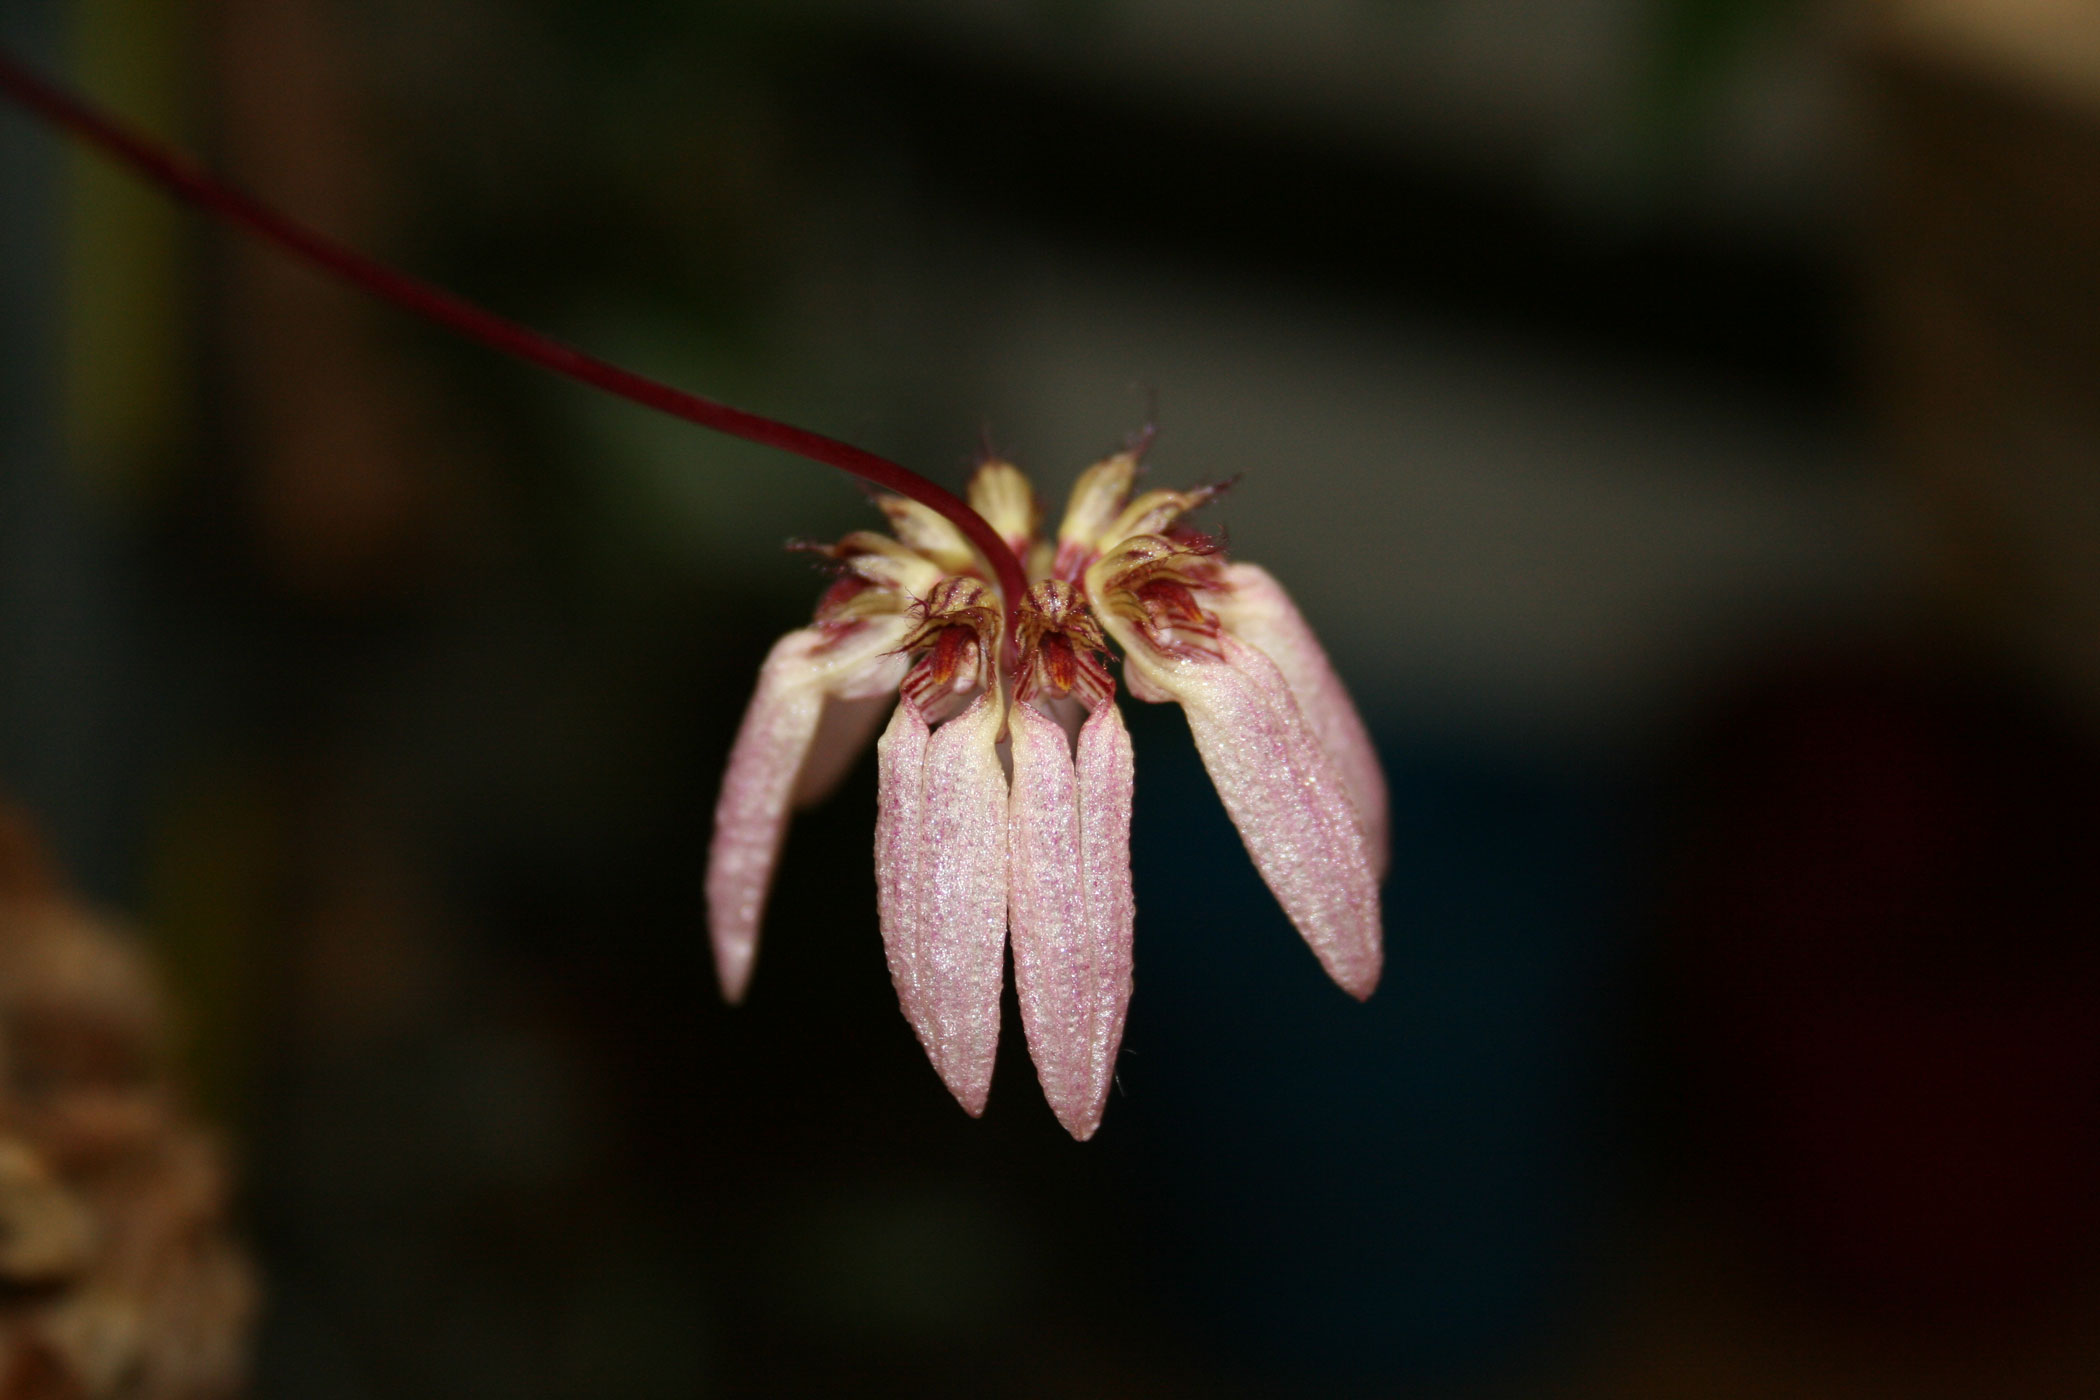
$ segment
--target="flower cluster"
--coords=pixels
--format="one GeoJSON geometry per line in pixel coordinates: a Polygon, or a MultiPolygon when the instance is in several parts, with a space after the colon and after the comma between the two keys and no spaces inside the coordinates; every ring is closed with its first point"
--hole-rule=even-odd
{"type": "Polygon", "coordinates": [[[1233,562],[1184,520],[1217,489],[1134,491],[1139,458],[1130,450],[1098,462],[1079,478],[1054,539],[1038,537],[1040,512],[1025,476],[1002,460],[978,467],[968,500],[1025,564],[1030,587],[1008,613],[969,543],[946,517],[903,497],[880,497],[892,533],[855,532],[825,551],[840,568],[812,623],[774,646],[734,744],[716,814],[706,885],[716,966],[725,997],[740,1001],[751,973],[760,920],[790,811],[826,795],[896,702],[880,738],[875,860],[881,933],[901,1006],[940,1076],[967,1112],[981,1113],[993,1074],[1007,946],[1028,1044],[1050,1107],[1075,1138],[1091,1137],[1103,1112],[1130,997],[1134,908],[1128,850],[1134,762],[1106,660],[1112,642],[1134,697],[1182,705],[1202,759],[1258,870],[1334,982],[1360,999],[1376,987],[1382,960],[1378,885],[1386,859],[1386,794],[1377,758],[1348,695],[1292,601],[1263,569],[1233,562]]]}

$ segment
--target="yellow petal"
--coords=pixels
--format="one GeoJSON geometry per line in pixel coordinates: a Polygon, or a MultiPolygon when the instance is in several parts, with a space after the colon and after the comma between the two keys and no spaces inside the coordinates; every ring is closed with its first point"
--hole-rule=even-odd
{"type": "Polygon", "coordinates": [[[982,515],[1021,560],[1028,558],[1040,521],[1040,508],[1028,479],[1018,468],[1003,460],[994,459],[981,463],[968,485],[968,501],[972,508],[982,515]]]}
{"type": "Polygon", "coordinates": [[[898,540],[938,566],[942,572],[951,574],[969,571],[975,567],[976,554],[958,528],[944,516],[919,502],[900,496],[882,495],[876,501],[887,517],[898,540]]]}
{"type": "Polygon", "coordinates": [[[1104,547],[1103,535],[1116,519],[1128,497],[1138,469],[1138,457],[1125,450],[1090,466],[1075,482],[1058,535],[1060,560],[1069,551],[1090,554],[1104,547]]]}

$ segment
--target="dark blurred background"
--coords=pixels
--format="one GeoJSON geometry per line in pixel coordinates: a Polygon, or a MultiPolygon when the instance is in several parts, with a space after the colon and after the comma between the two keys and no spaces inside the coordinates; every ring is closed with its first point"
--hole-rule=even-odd
{"type": "Polygon", "coordinates": [[[720,1005],[705,952],[699,873],[721,761],[765,647],[806,618],[823,579],[781,545],[874,523],[861,492],[823,469],[708,436],[463,346],[182,212],[12,111],[0,113],[0,789],[35,816],[82,890],[133,917],[174,987],[190,1083],[240,1160],[242,1218],[266,1279],[255,1393],[275,1397],[2091,1396],[2100,1383],[2100,12],[2075,0],[795,0],[216,0],[6,0],[0,40],[276,203],[358,245],[642,371],[849,439],[956,483],[985,433],[1059,502],[1073,473],[1156,414],[1160,482],[1242,478],[1211,518],[1298,596],[1373,724],[1396,795],[1386,983],[1364,1008],[1329,987],[1245,862],[1175,712],[1126,702],[1139,754],[1137,995],[1106,1127],[1075,1146],[1043,1107],[1012,1016],[986,1118],[955,1109],[896,1011],[873,922],[870,764],[793,829],[749,1004],[720,1005]]]}

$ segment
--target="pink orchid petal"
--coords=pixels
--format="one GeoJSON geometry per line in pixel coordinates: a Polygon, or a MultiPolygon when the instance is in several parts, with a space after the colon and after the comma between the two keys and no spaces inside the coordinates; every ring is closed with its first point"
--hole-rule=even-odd
{"type": "Polygon", "coordinates": [[[790,806],[825,718],[828,696],[840,693],[862,696],[871,688],[895,687],[902,663],[892,656],[908,623],[902,618],[869,620],[843,633],[819,628],[800,629],[783,637],[770,651],[732,748],[716,810],[705,885],[716,971],[726,1001],[741,1001],[751,976],[761,920],[787,823],[790,806]]]}
{"type": "MultiPolygon", "coordinates": [[[[888,694],[853,700],[835,700],[826,706],[791,796],[793,810],[806,810],[827,798],[854,768],[856,762],[882,728],[894,701],[894,681],[888,694]]],[[[899,681],[904,666],[900,656],[899,681]]]]}
{"type": "Polygon", "coordinates": [[[1004,717],[997,696],[982,693],[963,712],[931,732],[916,703],[903,699],[877,746],[879,791],[875,846],[879,914],[888,961],[904,1012],[944,1083],[972,1116],[983,1112],[996,1057],[1006,929],[1007,781],[995,748],[1004,717]]]}
{"type": "Polygon", "coordinates": [[[924,766],[932,732],[917,704],[906,697],[900,701],[877,744],[878,802],[874,835],[878,917],[888,964],[907,1019],[916,1031],[926,1019],[920,1008],[923,866],[926,858],[924,766]]]}
{"type": "Polygon", "coordinates": [[[1281,672],[1268,657],[1227,632],[1220,633],[1223,661],[1196,655],[1142,660],[1151,682],[1181,702],[1203,761],[1258,870],[1331,978],[1352,995],[1364,1000],[1375,989],[1382,967],[1382,935],[1378,888],[1369,868],[1355,810],[1338,771],[1316,740],[1281,672]]]}
{"type": "Polygon", "coordinates": [[[1252,564],[1234,563],[1224,570],[1229,589],[1215,601],[1220,617],[1239,637],[1265,654],[1281,672],[1322,749],[1338,769],[1359,818],[1373,879],[1383,879],[1389,861],[1389,817],[1385,778],[1374,747],[1353,702],[1312,631],[1285,591],[1268,572],[1252,564]]]}
{"type": "Polygon", "coordinates": [[[1009,832],[1011,933],[1018,998],[1027,1038],[1046,1098],[1059,1120],[1075,1138],[1084,1142],[1100,1125],[1131,993],[1133,910],[1129,854],[1133,765],[1129,737],[1112,702],[1095,708],[1079,732],[1077,765],[1063,726],[1030,703],[1018,703],[1008,715],[1013,773],[1009,832]]]}

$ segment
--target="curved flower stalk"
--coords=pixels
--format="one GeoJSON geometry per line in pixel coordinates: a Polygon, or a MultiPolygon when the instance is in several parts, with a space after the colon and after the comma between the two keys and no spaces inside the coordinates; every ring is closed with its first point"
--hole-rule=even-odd
{"type": "Polygon", "coordinates": [[[970,1114],[983,1111],[996,1057],[1005,951],[1010,943],[1024,1031],[1048,1102],[1064,1127],[1083,1141],[1100,1125],[1131,993],[1134,909],[1128,852],[1134,764],[1108,664],[1112,645],[1134,697],[1181,704],[1202,758],[1260,873],[1332,979],[1358,999],[1375,989],[1383,959],[1377,882],[1386,863],[1386,792],[1376,756],[1350,699],[1300,613],[1266,571],[1227,562],[1215,543],[1183,523],[1216,489],[1134,493],[1138,455],[1124,451],[1082,473],[1055,536],[1040,539],[1034,496],[1021,472],[1003,461],[983,463],[969,486],[969,503],[1027,567],[1027,592],[1007,602],[969,542],[949,520],[912,500],[881,498],[891,533],[856,532],[826,551],[841,569],[812,626],[787,634],[769,656],[728,762],[706,881],[716,962],[725,997],[740,1000],[749,980],[760,918],[791,805],[820,796],[873,727],[872,699],[898,694],[879,743],[876,871],[883,944],[902,1008],[942,1080],[970,1114]]]}

